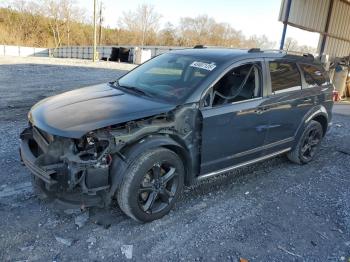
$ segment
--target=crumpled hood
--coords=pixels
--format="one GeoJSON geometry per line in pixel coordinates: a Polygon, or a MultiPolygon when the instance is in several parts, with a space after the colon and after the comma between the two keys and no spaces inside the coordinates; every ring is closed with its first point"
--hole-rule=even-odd
{"type": "Polygon", "coordinates": [[[34,105],[28,115],[30,122],[35,126],[50,134],[66,137],[79,138],[90,131],[108,126],[167,112],[175,108],[175,105],[153,101],[140,96],[130,94],[114,88],[108,84],[102,84],[78,89],[47,98],[34,105]]]}

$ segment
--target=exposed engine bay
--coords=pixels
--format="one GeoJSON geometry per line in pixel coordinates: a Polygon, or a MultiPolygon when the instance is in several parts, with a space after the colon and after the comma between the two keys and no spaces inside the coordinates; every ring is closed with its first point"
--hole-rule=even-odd
{"type": "MultiPolygon", "coordinates": [[[[142,142],[145,137],[149,137],[153,135],[159,135],[168,136],[175,140],[188,151],[198,148],[192,145],[199,142],[199,131],[193,132],[199,128],[193,128],[200,123],[197,105],[192,106],[182,107],[172,112],[113,126],[109,126],[98,130],[92,131],[88,133],[79,139],[61,137],[52,135],[31,125],[22,132],[21,137],[22,142],[21,149],[21,157],[24,163],[40,181],[45,181],[42,185],[43,189],[47,192],[53,192],[55,196],[59,195],[63,196],[69,193],[78,193],[90,196],[99,196],[103,203],[98,205],[104,205],[109,203],[111,199],[106,199],[106,195],[111,196],[115,193],[110,191],[111,188],[116,189],[112,185],[111,168],[112,162],[117,160],[127,162],[128,160],[124,154],[133,144],[142,142]],[[34,158],[28,157],[28,149],[34,158]]],[[[198,152],[190,152],[191,155],[198,155],[198,152]]]]}

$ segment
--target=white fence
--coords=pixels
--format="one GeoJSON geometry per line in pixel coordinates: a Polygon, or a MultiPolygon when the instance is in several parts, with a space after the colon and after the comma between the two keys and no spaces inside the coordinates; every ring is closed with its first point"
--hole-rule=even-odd
{"type": "Polygon", "coordinates": [[[45,48],[27,47],[20,46],[0,45],[0,56],[19,56],[26,57],[31,56],[44,57],[48,57],[49,55],[49,49],[45,48]]]}

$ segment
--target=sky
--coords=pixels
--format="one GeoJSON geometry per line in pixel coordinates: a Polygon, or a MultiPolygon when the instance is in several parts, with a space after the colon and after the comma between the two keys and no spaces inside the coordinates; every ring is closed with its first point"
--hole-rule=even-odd
{"type": "MultiPolygon", "coordinates": [[[[218,22],[225,22],[230,24],[234,28],[241,31],[246,36],[266,34],[270,41],[276,42],[276,48],[279,46],[283,25],[278,19],[281,2],[281,0],[170,0],[97,0],[103,2],[104,10],[104,24],[112,28],[117,27],[119,18],[124,12],[135,9],[140,5],[144,3],[154,5],[156,11],[162,15],[161,24],[163,25],[170,22],[176,26],[181,16],[195,17],[202,14],[206,14],[213,18],[218,22]]],[[[317,47],[319,34],[309,32],[288,26],[287,33],[287,37],[293,37],[302,45],[308,45],[313,47],[317,47]]],[[[88,14],[93,12],[93,0],[77,0],[78,4],[86,10],[88,14]]]]}

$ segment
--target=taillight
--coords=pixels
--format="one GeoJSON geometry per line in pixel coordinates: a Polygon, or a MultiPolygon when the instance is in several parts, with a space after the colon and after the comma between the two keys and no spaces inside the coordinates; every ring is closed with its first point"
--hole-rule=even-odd
{"type": "Polygon", "coordinates": [[[335,102],[340,101],[340,99],[339,92],[337,90],[333,90],[333,101],[335,102]]]}

